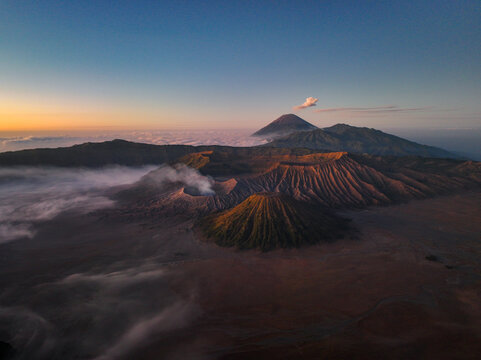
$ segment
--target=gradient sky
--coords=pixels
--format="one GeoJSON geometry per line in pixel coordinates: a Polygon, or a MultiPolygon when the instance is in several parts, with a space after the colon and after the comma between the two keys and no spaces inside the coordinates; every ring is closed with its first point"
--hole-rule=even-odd
{"type": "Polygon", "coordinates": [[[135,128],[258,128],[311,97],[319,98],[317,106],[295,111],[299,115],[320,127],[340,122],[382,128],[481,128],[481,2],[477,1],[405,1],[46,1],[0,0],[0,131],[33,130],[135,128]]]}

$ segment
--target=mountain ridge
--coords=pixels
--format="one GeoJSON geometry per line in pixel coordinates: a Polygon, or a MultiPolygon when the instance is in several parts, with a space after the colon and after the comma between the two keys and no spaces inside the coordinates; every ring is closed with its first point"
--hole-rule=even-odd
{"type": "MultiPolygon", "coordinates": [[[[278,138],[266,144],[256,147],[237,147],[218,145],[205,145],[197,146],[176,144],[168,145],[159,145],[134,142],[118,139],[101,142],[88,142],[68,147],[28,149],[0,153],[0,166],[38,166],[42,165],[68,167],[98,167],[108,165],[119,165],[136,166],[168,163],[187,155],[204,151],[223,150],[227,153],[234,153],[238,154],[249,153],[257,156],[263,153],[273,154],[278,153],[305,153],[345,151],[352,153],[388,156],[417,156],[443,158],[464,159],[443,149],[420,144],[374,129],[353,127],[345,124],[338,124],[328,128],[296,132],[286,136],[278,138]]],[[[200,156],[198,161],[203,160],[200,156]]]]}
{"type": "MultiPolygon", "coordinates": [[[[387,158],[379,156],[353,155],[343,152],[337,153],[319,153],[304,155],[274,155],[266,166],[249,173],[230,175],[224,172],[220,177],[213,177],[215,194],[208,196],[196,196],[180,185],[165,192],[148,192],[146,197],[141,196],[146,191],[141,188],[131,190],[132,197],[137,199],[142,216],[152,216],[202,214],[206,214],[231,208],[256,193],[281,193],[300,201],[312,203],[325,209],[348,209],[399,203],[411,200],[428,198],[436,195],[447,194],[462,190],[479,188],[481,184],[481,163],[448,159],[430,159],[418,157],[395,157],[387,158]]],[[[216,157],[215,152],[203,154],[208,158],[198,170],[209,177],[226,161],[224,156],[216,157]]],[[[226,160],[236,167],[235,162],[244,160],[232,155],[226,160]]],[[[247,153],[246,157],[251,158],[247,153]]]]}
{"type": "Polygon", "coordinates": [[[237,154],[241,156],[247,154],[256,156],[262,154],[270,154],[299,153],[308,154],[316,151],[305,149],[290,149],[274,148],[268,149],[260,147],[239,147],[219,145],[202,145],[198,146],[177,144],[165,145],[160,145],[134,142],[117,139],[103,142],[88,142],[67,147],[27,149],[0,153],[0,166],[26,166],[97,167],[109,165],[119,165],[134,166],[162,164],[176,161],[182,157],[190,154],[214,150],[228,154],[237,154]]]}
{"type": "Polygon", "coordinates": [[[345,124],[337,124],[331,127],[303,132],[298,132],[282,137],[278,138],[263,146],[316,149],[328,149],[332,151],[345,151],[362,154],[405,156],[414,155],[427,157],[450,158],[461,158],[443,149],[431,146],[419,144],[379,130],[365,127],[356,127],[345,124]]]}

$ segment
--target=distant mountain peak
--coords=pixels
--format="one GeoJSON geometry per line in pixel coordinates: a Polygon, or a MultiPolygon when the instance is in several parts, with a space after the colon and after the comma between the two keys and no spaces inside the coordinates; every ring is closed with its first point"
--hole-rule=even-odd
{"type": "Polygon", "coordinates": [[[303,124],[303,123],[307,123],[305,120],[294,114],[290,113],[288,114],[284,114],[282,115],[271,123],[272,124],[278,124],[295,123],[295,122],[303,124]]]}
{"type": "Polygon", "coordinates": [[[342,130],[355,128],[357,128],[353,126],[348,124],[343,123],[339,123],[329,127],[324,128],[322,129],[326,131],[331,130],[342,130]]]}
{"type": "Polygon", "coordinates": [[[254,133],[253,136],[283,136],[299,131],[307,131],[317,129],[317,127],[306,121],[298,116],[294,114],[284,114],[266,126],[259,130],[254,133]]]}

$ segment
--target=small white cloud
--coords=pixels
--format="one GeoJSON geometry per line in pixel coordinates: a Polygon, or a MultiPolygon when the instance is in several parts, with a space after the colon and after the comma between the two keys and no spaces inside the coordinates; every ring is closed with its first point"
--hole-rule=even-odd
{"type": "Polygon", "coordinates": [[[318,98],[310,97],[308,97],[303,104],[295,106],[292,108],[295,110],[303,109],[309,107],[316,106],[316,104],[318,100],[318,98]]]}

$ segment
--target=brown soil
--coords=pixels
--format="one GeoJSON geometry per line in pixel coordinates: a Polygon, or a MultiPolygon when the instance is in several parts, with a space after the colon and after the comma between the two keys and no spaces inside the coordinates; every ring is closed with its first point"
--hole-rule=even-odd
{"type": "MultiPolygon", "coordinates": [[[[209,258],[187,263],[175,270],[181,275],[172,286],[179,294],[195,287],[196,291],[195,303],[202,308],[202,316],[174,339],[183,350],[167,351],[174,359],[178,356],[232,359],[374,359],[478,359],[481,355],[481,193],[472,193],[467,195],[455,195],[390,207],[346,213],[361,230],[360,238],[292,250],[279,250],[264,254],[257,252],[229,252],[232,256],[209,258]],[[428,255],[436,255],[437,261],[426,260],[428,255]]],[[[162,349],[172,349],[160,340],[136,355],[149,360],[162,349]]]]}
{"type": "MultiPolygon", "coordinates": [[[[36,238],[1,244],[2,261],[0,265],[1,305],[4,309],[28,309],[47,319],[56,344],[63,344],[62,356],[43,358],[91,358],[104,352],[86,353],[80,345],[95,343],[97,336],[106,336],[102,347],[108,348],[119,341],[132,326],[162,312],[166,305],[156,299],[179,299],[190,304],[196,314],[168,330],[144,334],[149,341],[141,341],[122,355],[127,359],[476,359],[481,357],[481,193],[472,192],[392,206],[345,212],[340,215],[353,219],[353,226],[360,230],[359,237],[295,249],[276,250],[266,253],[253,250],[238,251],[199,241],[192,232],[193,219],[160,217],[140,223],[121,223],[113,219],[100,220],[90,217],[60,218],[39,227],[36,238]],[[96,308],[104,309],[104,292],[88,292],[89,298],[83,302],[82,287],[63,286],[62,279],[77,274],[104,274],[147,266],[149,270],[162,269],[166,274],[160,280],[129,288],[119,297],[111,298],[113,309],[123,309],[129,301],[136,301],[130,311],[141,314],[131,322],[124,312],[111,311],[116,325],[103,332],[96,315],[108,316],[96,308]],[[75,308],[85,306],[93,321],[84,326],[82,314],[76,317],[75,308]]],[[[35,358],[36,343],[29,342],[25,348],[12,345],[27,358],[35,358]]],[[[1,332],[3,341],[11,342],[10,338],[1,332]]],[[[104,325],[112,320],[101,316],[104,325]]]]}

